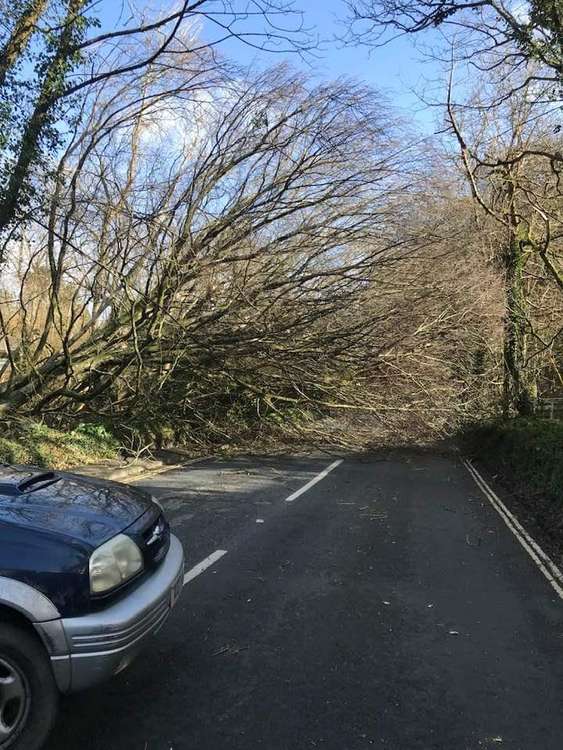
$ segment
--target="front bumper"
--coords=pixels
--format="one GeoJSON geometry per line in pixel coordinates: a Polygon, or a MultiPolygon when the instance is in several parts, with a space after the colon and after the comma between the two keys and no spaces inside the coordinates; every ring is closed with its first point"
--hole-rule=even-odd
{"type": "Polygon", "coordinates": [[[142,648],[147,637],[157,632],[167,618],[183,587],[184,557],[181,544],[175,536],[171,535],[169,552],[157,570],[125,598],[103,610],[86,616],[59,620],[67,646],[65,654],[52,654],[51,659],[56,680],[61,692],[75,692],[95,685],[113,676],[128,666],[142,648]]]}

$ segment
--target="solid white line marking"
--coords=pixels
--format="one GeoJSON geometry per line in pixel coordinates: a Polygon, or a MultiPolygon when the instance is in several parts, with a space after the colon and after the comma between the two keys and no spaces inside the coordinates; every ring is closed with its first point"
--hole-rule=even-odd
{"type": "Polygon", "coordinates": [[[227,550],[217,550],[211,554],[184,574],[184,585],[198,576],[222,557],[227,554],[227,550]]]}
{"type": "Polygon", "coordinates": [[[310,489],[310,488],[323,479],[343,462],[343,459],[339,459],[331,464],[306,484],[287,498],[286,498],[285,502],[292,502],[310,489]]]}
{"type": "Polygon", "coordinates": [[[507,526],[539,568],[561,599],[563,599],[563,573],[538,544],[528,533],[491,488],[470,461],[463,461],[465,466],[483,493],[497,511],[507,526]]]}

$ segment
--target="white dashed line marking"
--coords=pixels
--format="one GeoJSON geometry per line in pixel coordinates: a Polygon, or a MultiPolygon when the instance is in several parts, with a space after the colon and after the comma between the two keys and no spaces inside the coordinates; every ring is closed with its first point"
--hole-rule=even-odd
{"type": "MultiPolygon", "coordinates": [[[[227,553],[227,550],[217,550],[211,554],[185,573],[184,578],[184,586],[194,579],[220,559],[227,553]]],[[[292,502],[310,489],[310,488],[323,479],[332,471],[342,463],[342,458],[335,461],[327,467],[302,487],[286,498],[285,502],[292,502]]],[[[261,524],[264,523],[264,519],[258,518],[255,523],[261,524]]]]}
{"type": "Polygon", "coordinates": [[[286,503],[292,502],[310,489],[310,488],[323,479],[343,462],[343,459],[339,459],[331,464],[306,484],[288,497],[285,501],[286,503]]]}
{"type": "Polygon", "coordinates": [[[186,584],[198,576],[222,557],[227,554],[227,550],[217,550],[211,554],[184,574],[184,586],[186,584]]]}

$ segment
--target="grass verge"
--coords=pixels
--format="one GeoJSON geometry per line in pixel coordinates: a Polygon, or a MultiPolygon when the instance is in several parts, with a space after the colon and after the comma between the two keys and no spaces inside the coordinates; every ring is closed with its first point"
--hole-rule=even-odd
{"type": "Polygon", "coordinates": [[[520,517],[539,531],[553,553],[556,549],[558,556],[563,555],[563,423],[538,419],[519,419],[491,422],[469,428],[463,433],[463,442],[467,450],[504,486],[514,494],[520,517]]]}
{"type": "Polygon", "coordinates": [[[29,420],[22,420],[16,422],[4,423],[0,440],[0,463],[32,464],[48,468],[64,469],[79,465],[95,463],[101,460],[117,458],[119,453],[119,443],[103,425],[81,424],[69,431],[63,431],[49,427],[42,423],[29,420]]]}

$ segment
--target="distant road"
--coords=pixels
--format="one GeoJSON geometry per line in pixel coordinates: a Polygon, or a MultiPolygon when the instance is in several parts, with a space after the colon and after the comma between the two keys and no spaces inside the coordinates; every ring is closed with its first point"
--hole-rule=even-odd
{"type": "Polygon", "coordinates": [[[347,459],[327,458],[256,458],[208,462],[163,474],[141,484],[159,497],[185,546],[187,582],[182,599],[163,630],[132,668],[98,689],[65,700],[49,750],[366,750],[373,747],[394,750],[563,750],[563,602],[459,462],[439,457],[347,459]]]}

